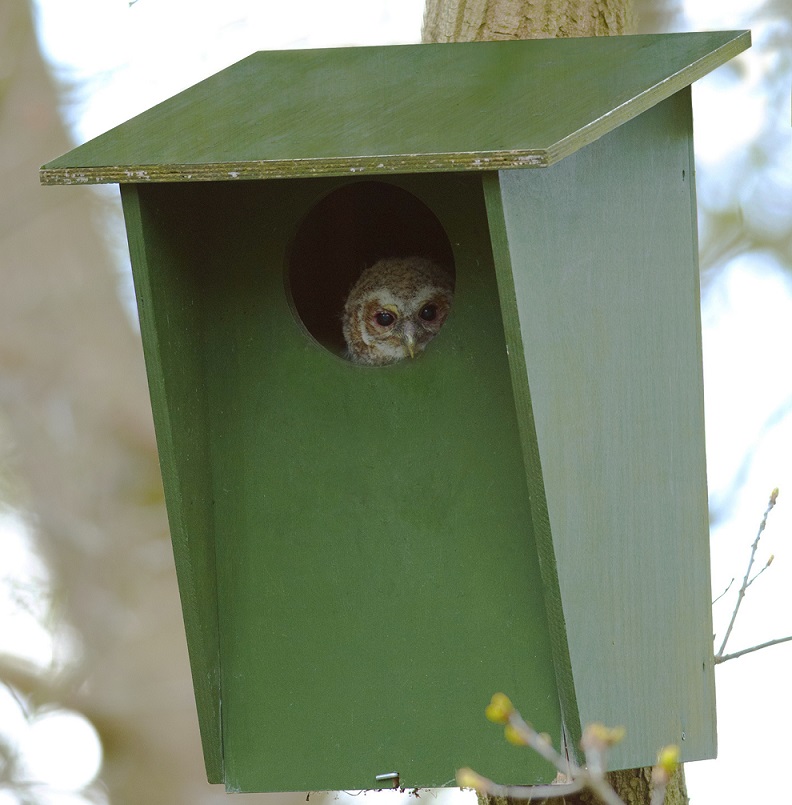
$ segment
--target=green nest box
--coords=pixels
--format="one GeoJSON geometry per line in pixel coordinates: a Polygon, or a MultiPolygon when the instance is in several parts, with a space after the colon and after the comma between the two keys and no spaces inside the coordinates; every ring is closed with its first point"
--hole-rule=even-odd
{"type": "Polygon", "coordinates": [[[467,764],[505,784],[548,781],[555,771],[531,753],[508,745],[482,712],[492,693],[503,690],[538,728],[575,751],[583,725],[595,721],[626,726],[626,739],[612,752],[612,768],[652,765],[662,744],[679,743],[685,761],[715,756],[715,718],[699,297],[690,84],[750,45],[748,31],[362,48],[256,53],[43,167],[44,184],[120,183],[208,777],[234,791],[379,788],[376,776],[396,771],[403,787],[452,785],[456,768],[467,764]],[[429,256],[455,275],[454,305],[440,334],[419,357],[382,367],[359,366],[344,357],[340,315],[345,297],[360,271],[383,256],[429,256]]]}

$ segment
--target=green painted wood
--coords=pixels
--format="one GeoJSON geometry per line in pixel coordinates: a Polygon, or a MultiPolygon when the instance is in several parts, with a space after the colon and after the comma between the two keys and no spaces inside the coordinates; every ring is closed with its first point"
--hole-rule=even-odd
{"type": "Polygon", "coordinates": [[[627,739],[613,754],[614,769],[650,765],[660,745],[678,742],[685,760],[714,757],[716,748],[696,221],[689,89],[683,91],[547,171],[502,172],[484,177],[517,409],[532,411],[534,419],[521,415],[529,482],[544,493],[533,501],[535,530],[550,607],[564,713],[574,714],[568,723],[600,721],[627,727],[627,739]],[[571,666],[574,699],[565,683],[571,666]]]}
{"type": "Polygon", "coordinates": [[[612,758],[613,768],[649,765],[662,743],[679,742],[686,760],[714,756],[715,735],[696,234],[689,84],[750,45],[748,31],[698,34],[259,53],[43,167],[43,183],[121,182],[160,455],[208,777],[234,791],[368,788],[378,773],[398,771],[406,787],[451,785],[455,768],[466,763],[503,782],[539,782],[554,775],[538,758],[507,746],[480,714],[492,691],[505,690],[539,728],[576,745],[583,723],[625,724],[629,737],[612,758]],[[354,366],[340,358],[340,305],[357,269],[389,251],[455,261],[458,297],[444,331],[419,360],[379,369],[354,366]],[[404,188],[434,212],[395,196],[404,188]],[[290,288],[289,261],[303,272],[290,288]],[[317,320],[300,321],[296,307],[317,320]]]}
{"type": "MultiPolygon", "coordinates": [[[[213,501],[190,540],[200,554],[216,548],[221,674],[224,781],[231,792],[374,788],[376,774],[397,770],[405,787],[453,785],[455,769],[467,763],[498,779],[523,783],[553,779],[554,771],[536,756],[505,744],[500,729],[484,720],[483,709],[494,691],[504,690],[529,706],[535,724],[560,740],[561,724],[545,605],[536,552],[480,178],[461,175],[405,177],[397,182],[434,210],[453,249],[457,281],[455,307],[441,334],[419,360],[382,368],[357,367],[315,341],[292,311],[284,277],[299,225],[317,202],[345,182],[333,179],[207,184],[144,185],[137,189],[149,234],[172,233],[147,247],[148,275],[173,288],[170,321],[157,320],[177,346],[190,337],[192,353],[178,370],[176,353],[162,372],[178,404],[154,396],[154,405],[171,411],[189,398],[194,408],[180,407],[179,427],[209,441],[209,465],[202,445],[197,470],[187,446],[166,455],[176,477],[200,471],[194,491],[213,501]]],[[[375,244],[381,227],[398,233],[411,223],[389,213],[357,234],[375,244]]],[[[321,240],[313,248],[318,266],[333,265],[329,252],[345,245],[321,240]]],[[[179,575],[195,576],[190,559],[177,555],[179,575]]],[[[179,487],[169,484],[168,505],[180,511],[179,487]]],[[[213,592],[208,576],[187,584],[200,587],[213,592]]],[[[188,641],[204,639],[192,620],[188,641]]],[[[198,707],[214,711],[215,703],[199,698],[198,707]]],[[[201,646],[193,659],[200,676],[201,646]]]]}
{"type": "Polygon", "coordinates": [[[253,55],[42,167],[41,179],[44,184],[172,182],[333,175],[468,171],[551,165],[678,91],[750,46],[749,31],[653,35],[268,52],[253,55]]]}
{"type": "Polygon", "coordinates": [[[185,625],[207,775],[210,782],[222,782],[223,772],[220,714],[220,672],[212,488],[207,425],[206,378],[199,342],[201,325],[201,288],[200,267],[186,262],[182,240],[200,241],[200,233],[186,226],[177,232],[166,227],[157,200],[147,202],[143,188],[128,185],[121,187],[157,441],[185,625]]]}
{"type": "MultiPolygon", "coordinates": [[[[568,751],[575,755],[582,735],[582,730],[575,679],[569,651],[569,640],[554,548],[554,533],[551,526],[533,408],[527,374],[529,364],[526,358],[520,323],[520,307],[512,274],[516,267],[512,260],[510,238],[505,217],[506,200],[502,197],[498,173],[484,174],[482,185],[484,191],[496,272],[507,353],[512,377],[514,399],[534,531],[547,611],[553,661],[568,751]]],[[[533,716],[518,702],[525,718],[530,720],[533,716]]]]}

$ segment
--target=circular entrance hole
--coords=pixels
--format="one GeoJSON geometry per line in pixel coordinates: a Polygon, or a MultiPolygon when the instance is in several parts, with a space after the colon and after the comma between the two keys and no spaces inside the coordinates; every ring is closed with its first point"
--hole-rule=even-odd
{"type": "Polygon", "coordinates": [[[289,291],[295,310],[306,329],[322,346],[343,357],[346,351],[342,328],[343,307],[350,289],[364,270],[383,258],[426,257],[439,264],[454,278],[453,247],[435,214],[418,198],[404,189],[384,182],[358,180],[328,194],[313,207],[300,224],[291,249],[287,274],[289,291]]]}

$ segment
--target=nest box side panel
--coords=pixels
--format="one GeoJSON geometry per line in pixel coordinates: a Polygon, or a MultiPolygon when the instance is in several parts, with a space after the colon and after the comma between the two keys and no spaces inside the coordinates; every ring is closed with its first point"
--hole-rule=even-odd
{"type": "Polygon", "coordinates": [[[532,406],[538,450],[531,450],[532,433],[525,440],[529,477],[541,479],[547,507],[534,495],[536,533],[554,615],[554,636],[566,634],[568,654],[558,653],[562,696],[569,696],[565,673],[571,670],[574,698],[561,704],[584,724],[595,721],[627,727],[627,740],[612,753],[613,768],[651,766],[661,745],[679,743],[684,760],[714,757],[716,741],[698,269],[690,94],[687,88],[562,162],[544,171],[503,172],[487,176],[486,187],[517,405],[532,406]]]}
{"type": "MultiPolygon", "coordinates": [[[[505,744],[501,730],[484,719],[483,708],[497,689],[530,703],[534,722],[558,741],[561,730],[559,706],[481,185],[478,177],[457,174],[384,180],[379,187],[402,186],[434,212],[454,249],[457,291],[451,315],[438,336],[418,359],[380,368],[354,365],[313,340],[289,303],[286,275],[294,234],[319,199],[358,180],[314,179],[180,186],[191,198],[187,211],[206,239],[191,257],[205,266],[204,339],[218,556],[225,782],[230,791],[331,790],[379,787],[375,775],[396,771],[404,787],[453,785],[456,768],[468,764],[498,779],[518,783],[553,779],[554,770],[540,758],[505,744]]],[[[354,231],[410,227],[411,221],[384,217],[354,231]]],[[[320,272],[330,241],[320,241],[315,256],[320,272]]]]}
{"type": "Polygon", "coordinates": [[[206,770],[210,783],[223,781],[220,711],[219,647],[211,475],[207,431],[206,388],[201,350],[200,277],[186,259],[182,241],[200,239],[200,232],[183,227],[172,227],[171,208],[163,202],[160,188],[128,185],[121,188],[158,449],[190,658],[206,770]]]}

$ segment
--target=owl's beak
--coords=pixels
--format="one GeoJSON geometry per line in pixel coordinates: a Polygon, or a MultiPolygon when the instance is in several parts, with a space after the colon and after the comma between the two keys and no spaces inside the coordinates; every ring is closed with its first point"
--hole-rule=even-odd
{"type": "Polygon", "coordinates": [[[408,352],[410,358],[413,359],[415,356],[415,345],[416,343],[414,334],[411,332],[405,332],[402,336],[402,340],[408,352]]]}

